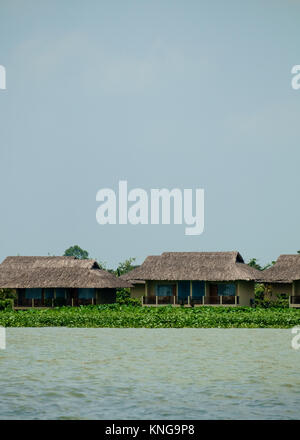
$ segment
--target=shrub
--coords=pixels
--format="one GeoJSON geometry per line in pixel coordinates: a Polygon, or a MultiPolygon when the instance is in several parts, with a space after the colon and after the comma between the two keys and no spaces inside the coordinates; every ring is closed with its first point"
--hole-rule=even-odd
{"type": "Polygon", "coordinates": [[[116,302],[120,305],[126,305],[137,306],[141,306],[141,299],[135,298],[131,298],[130,295],[130,290],[126,288],[125,288],[117,291],[116,296],[116,302]]]}
{"type": "Polygon", "coordinates": [[[276,295],[275,299],[272,296],[272,291],[270,287],[263,284],[255,284],[255,299],[252,304],[253,307],[270,308],[270,307],[275,308],[288,308],[289,304],[288,295],[283,293],[276,295]]]}
{"type": "Polygon", "coordinates": [[[0,299],[0,310],[11,310],[12,308],[13,303],[12,299],[0,299]]]}
{"type": "Polygon", "coordinates": [[[254,303],[254,307],[268,308],[272,307],[273,308],[287,308],[289,307],[289,303],[288,296],[285,294],[278,294],[276,299],[271,299],[267,297],[263,298],[265,297],[260,298],[256,297],[254,303]]]}
{"type": "Polygon", "coordinates": [[[128,299],[121,301],[123,300],[118,301],[118,304],[123,305],[134,306],[136,307],[141,306],[141,299],[137,298],[126,298],[128,299]]]}
{"type": "Polygon", "coordinates": [[[0,289],[0,300],[11,299],[17,299],[17,295],[15,290],[11,289],[3,288],[4,289],[0,289]]]}
{"type": "Polygon", "coordinates": [[[121,290],[117,290],[117,296],[116,300],[117,304],[129,306],[141,306],[142,304],[141,300],[138,298],[131,298],[130,295],[130,290],[128,289],[119,289],[121,290]]]}

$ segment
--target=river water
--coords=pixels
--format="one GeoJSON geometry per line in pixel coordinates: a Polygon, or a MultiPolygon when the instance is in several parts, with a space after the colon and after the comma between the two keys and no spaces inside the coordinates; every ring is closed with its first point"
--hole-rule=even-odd
{"type": "Polygon", "coordinates": [[[7,328],[7,350],[0,350],[0,419],[236,419],[300,419],[300,350],[294,350],[291,346],[292,335],[290,330],[274,329],[108,329],[40,328],[7,328]]]}

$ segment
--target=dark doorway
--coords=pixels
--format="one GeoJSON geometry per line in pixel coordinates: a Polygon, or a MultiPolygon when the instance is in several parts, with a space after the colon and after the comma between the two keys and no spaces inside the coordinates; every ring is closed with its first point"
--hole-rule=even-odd
{"type": "Polygon", "coordinates": [[[20,306],[24,306],[26,305],[25,294],[25,289],[18,289],[17,292],[17,305],[20,306]]]}
{"type": "Polygon", "coordinates": [[[67,289],[67,305],[79,306],[78,305],[78,289],[67,289]]]}
{"type": "Polygon", "coordinates": [[[209,300],[210,304],[219,304],[218,289],[218,285],[216,284],[210,284],[209,287],[209,300]]]}
{"type": "Polygon", "coordinates": [[[188,302],[188,298],[190,295],[190,281],[178,281],[178,303],[181,304],[187,304],[188,302]]]}

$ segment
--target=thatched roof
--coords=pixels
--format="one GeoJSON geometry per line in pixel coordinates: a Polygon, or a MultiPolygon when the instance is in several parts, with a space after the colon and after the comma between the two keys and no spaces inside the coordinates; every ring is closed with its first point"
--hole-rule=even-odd
{"type": "Polygon", "coordinates": [[[274,266],[270,267],[269,269],[265,269],[261,274],[260,281],[270,283],[274,282],[281,283],[290,283],[295,280],[300,280],[300,254],[293,254],[289,255],[280,255],[276,262],[274,266]]]}
{"type": "Polygon", "coordinates": [[[102,288],[115,288],[130,287],[129,283],[121,279],[106,271],[100,269],[96,260],[80,260],[73,257],[36,257],[18,256],[16,257],[7,257],[0,265],[0,288],[102,288]]]}
{"type": "Polygon", "coordinates": [[[121,277],[134,283],[134,280],[166,280],[164,281],[187,280],[220,281],[250,280],[254,280],[260,275],[259,271],[245,264],[243,259],[238,252],[166,252],[159,256],[148,256],[142,265],[126,274],[121,277]]]}

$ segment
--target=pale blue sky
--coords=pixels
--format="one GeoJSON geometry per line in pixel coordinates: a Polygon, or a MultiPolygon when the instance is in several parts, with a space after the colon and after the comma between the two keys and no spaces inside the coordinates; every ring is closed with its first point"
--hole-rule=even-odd
{"type": "Polygon", "coordinates": [[[132,255],[141,263],[146,256],[166,251],[239,250],[246,259],[257,257],[262,263],[274,259],[281,253],[295,253],[300,247],[299,165],[300,161],[300,92],[291,88],[291,67],[300,63],[300,1],[288,1],[175,1],[83,1],[0,0],[0,63],[7,69],[7,91],[0,91],[0,187],[1,201],[0,260],[7,255],[60,255],[69,245],[78,244],[89,251],[91,255],[113,266],[132,255]],[[96,192],[103,187],[115,188],[121,179],[127,180],[130,188],[205,188],[205,232],[199,236],[184,236],[184,226],[149,225],[101,226],[96,223],[96,192]]]}

